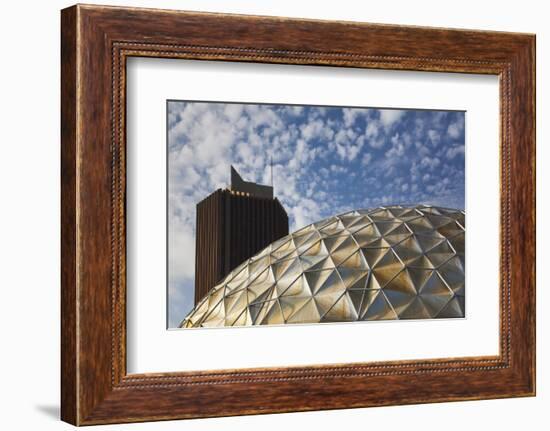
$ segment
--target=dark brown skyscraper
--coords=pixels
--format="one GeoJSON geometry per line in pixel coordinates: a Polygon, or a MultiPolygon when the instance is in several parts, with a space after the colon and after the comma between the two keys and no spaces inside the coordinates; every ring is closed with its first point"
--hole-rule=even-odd
{"type": "Polygon", "coordinates": [[[227,189],[218,189],[196,205],[196,254],[195,277],[195,305],[199,302],[215,284],[241,263],[274,241],[288,234],[288,215],[278,199],[273,197],[273,187],[253,183],[244,181],[232,166],[231,169],[231,186],[227,189]]]}

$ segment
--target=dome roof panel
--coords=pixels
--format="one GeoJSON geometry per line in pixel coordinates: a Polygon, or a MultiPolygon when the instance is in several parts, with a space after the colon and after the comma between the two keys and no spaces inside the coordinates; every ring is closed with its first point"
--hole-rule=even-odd
{"type": "Polygon", "coordinates": [[[341,322],[372,320],[464,317],[464,261],[465,211],[424,205],[411,206],[395,205],[370,209],[354,210],[316,222],[276,241],[238,266],[203,298],[181,323],[181,327],[245,326],[250,325],[341,322]]]}

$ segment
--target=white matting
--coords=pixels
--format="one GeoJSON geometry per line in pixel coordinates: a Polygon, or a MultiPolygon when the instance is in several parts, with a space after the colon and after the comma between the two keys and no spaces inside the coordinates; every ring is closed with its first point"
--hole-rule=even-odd
{"type": "Polygon", "coordinates": [[[499,305],[499,157],[498,78],[494,76],[372,70],[159,59],[131,58],[128,62],[128,195],[127,244],[128,248],[127,335],[128,373],[357,362],[498,354],[499,305]],[[166,330],[166,103],[167,99],[310,104],[346,106],[446,109],[466,110],[466,160],[467,268],[466,283],[467,315],[465,319],[402,321],[183,330],[166,330]]]}

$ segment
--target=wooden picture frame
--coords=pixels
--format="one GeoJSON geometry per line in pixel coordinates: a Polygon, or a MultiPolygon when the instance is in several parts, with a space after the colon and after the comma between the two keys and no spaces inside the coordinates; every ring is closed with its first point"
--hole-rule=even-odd
{"type": "Polygon", "coordinates": [[[386,25],[78,5],[62,11],[61,41],[62,233],[61,417],[65,422],[80,425],[360,407],[525,396],[535,395],[535,35],[386,25]],[[501,218],[500,223],[500,352],[498,356],[235,370],[128,375],[126,371],[125,268],[125,64],[130,56],[334,66],[400,70],[455,72],[499,75],[500,81],[501,218]]]}

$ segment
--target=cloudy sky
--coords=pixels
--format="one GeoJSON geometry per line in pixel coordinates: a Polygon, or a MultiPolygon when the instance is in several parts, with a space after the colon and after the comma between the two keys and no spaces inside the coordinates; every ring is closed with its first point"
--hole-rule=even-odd
{"type": "Polygon", "coordinates": [[[398,203],[422,203],[464,209],[465,170],[464,153],[464,112],[450,111],[404,110],[275,105],[237,104],[167,101],[168,133],[169,198],[168,204],[169,242],[169,327],[176,327],[193,305],[194,279],[194,260],[195,204],[215,190],[229,184],[230,164],[234,165],[245,180],[270,184],[270,159],[273,158],[273,177],[274,191],[289,215],[290,231],[332,215],[355,209],[398,203]]]}

